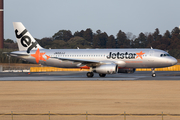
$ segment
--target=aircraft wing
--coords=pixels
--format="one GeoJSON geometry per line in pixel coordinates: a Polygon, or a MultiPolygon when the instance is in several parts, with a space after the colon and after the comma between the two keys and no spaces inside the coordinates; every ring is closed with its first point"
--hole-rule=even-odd
{"type": "Polygon", "coordinates": [[[29,56],[29,54],[25,53],[19,53],[11,52],[10,55],[13,56],[29,56]]]}
{"type": "Polygon", "coordinates": [[[90,60],[78,59],[64,58],[56,58],[63,61],[68,61],[81,63],[81,65],[93,66],[97,66],[103,64],[107,64],[105,62],[93,60],[90,60]]]}
{"type": "Polygon", "coordinates": [[[26,53],[21,53],[9,52],[3,52],[3,54],[5,54],[13,56],[30,56],[26,53]]]}

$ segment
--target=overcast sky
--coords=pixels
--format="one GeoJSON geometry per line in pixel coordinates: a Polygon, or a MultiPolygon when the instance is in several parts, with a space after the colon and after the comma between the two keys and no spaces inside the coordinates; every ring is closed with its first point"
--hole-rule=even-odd
{"type": "Polygon", "coordinates": [[[71,30],[72,34],[77,31],[84,30],[91,28],[95,32],[99,29],[103,32],[105,32],[109,35],[114,35],[115,37],[119,30],[121,30],[126,33],[131,32],[137,36],[141,32],[154,32],[156,28],[159,28],[161,34],[164,34],[166,30],[171,31],[174,27],[178,27],[180,24],[180,0],[4,0],[4,38],[7,39],[9,38],[15,40],[15,36],[13,27],[12,22],[22,22],[24,25],[32,35],[34,37],[40,39],[44,37],[51,37],[58,31],[63,29],[67,30],[71,30]]]}

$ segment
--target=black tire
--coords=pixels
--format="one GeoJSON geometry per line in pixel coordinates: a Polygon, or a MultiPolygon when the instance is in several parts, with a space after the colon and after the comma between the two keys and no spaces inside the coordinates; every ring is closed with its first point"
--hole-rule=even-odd
{"type": "Polygon", "coordinates": [[[99,74],[100,77],[105,77],[107,75],[105,74],[99,74]]]}
{"type": "Polygon", "coordinates": [[[131,70],[127,70],[128,75],[129,74],[133,72],[131,70]]]}
{"type": "Polygon", "coordinates": [[[156,77],[156,74],[154,73],[153,72],[152,77],[156,77]]]}
{"type": "Polygon", "coordinates": [[[94,73],[92,72],[88,72],[87,75],[87,77],[93,77],[94,75],[94,73]]]}

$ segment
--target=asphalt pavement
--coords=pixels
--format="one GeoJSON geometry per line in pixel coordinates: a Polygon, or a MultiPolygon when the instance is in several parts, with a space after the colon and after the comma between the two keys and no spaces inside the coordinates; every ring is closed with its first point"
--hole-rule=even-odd
{"type": "Polygon", "coordinates": [[[87,72],[83,72],[75,71],[77,72],[65,71],[62,71],[58,72],[36,72],[32,73],[28,72],[1,72],[0,75],[0,81],[95,81],[99,80],[106,81],[114,81],[133,80],[180,80],[180,71],[156,71],[156,77],[152,77],[151,75],[151,71],[136,71],[135,73],[125,74],[121,74],[123,73],[116,74],[106,75],[106,77],[99,77],[99,75],[95,73],[93,78],[87,78],[86,75],[87,72]]]}

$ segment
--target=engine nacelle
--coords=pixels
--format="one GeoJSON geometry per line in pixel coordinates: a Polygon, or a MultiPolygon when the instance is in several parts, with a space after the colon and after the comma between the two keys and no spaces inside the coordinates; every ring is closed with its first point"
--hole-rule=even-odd
{"type": "Polygon", "coordinates": [[[93,67],[93,72],[104,74],[116,74],[118,70],[118,66],[115,64],[104,64],[106,65],[102,65],[95,67],[93,67]]]}
{"type": "Polygon", "coordinates": [[[118,68],[118,73],[133,73],[137,70],[135,68],[118,68]]]}

